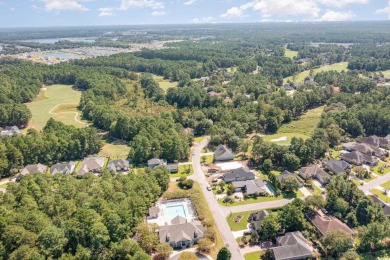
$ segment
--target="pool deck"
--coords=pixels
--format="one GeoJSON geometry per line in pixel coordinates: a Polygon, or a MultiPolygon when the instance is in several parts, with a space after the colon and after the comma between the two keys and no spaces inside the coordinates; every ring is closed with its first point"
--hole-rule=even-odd
{"type": "Polygon", "coordinates": [[[171,220],[177,216],[181,216],[187,219],[187,222],[191,222],[197,220],[197,218],[194,207],[190,199],[186,198],[187,199],[179,199],[163,201],[160,201],[156,203],[155,207],[159,208],[160,212],[158,214],[157,218],[152,218],[148,217],[147,220],[148,223],[154,223],[158,225],[158,226],[162,226],[171,224],[171,220]],[[173,208],[177,208],[177,214],[171,209],[173,208]]]}

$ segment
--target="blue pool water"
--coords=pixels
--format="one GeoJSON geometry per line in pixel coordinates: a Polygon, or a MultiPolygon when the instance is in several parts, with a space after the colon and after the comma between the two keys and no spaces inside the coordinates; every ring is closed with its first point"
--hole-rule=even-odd
{"type": "Polygon", "coordinates": [[[168,218],[171,219],[175,218],[177,216],[181,216],[185,218],[187,218],[185,210],[184,205],[175,205],[171,206],[167,206],[166,209],[167,212],[166,213],[168,218]]]}
{"type": "Polygon", "coordinates": [[[266,186],[267,188],[271,193],[272,194],[274,195],[275,193],[274,189],[272,187],[269,183],[266,183],[266,186]]]}

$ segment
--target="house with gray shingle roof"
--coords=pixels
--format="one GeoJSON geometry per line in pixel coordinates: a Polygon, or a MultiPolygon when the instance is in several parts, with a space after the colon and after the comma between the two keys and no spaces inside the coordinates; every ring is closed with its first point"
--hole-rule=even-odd
{"type": "Polygon", "coordinates": [[[148,159],[147,165],[148,163],[148,167],[152,169],[159,166],[167,165],[167,161],[163,159],[154,158],[149,160],[148,159]]]}
{"type": "Polygon", "coordinates": [[[72,174],[74,171],[76,166],[75,162],[71,161],[72,162],[64,163],[59,163],[52,165],[50,170],[52,175],[59,173],[64,174],[72,174]]]}
{"type": "Polygon", "coordinates": [[[384,202],[379,198],[375,195],[372,195],[370,196],[373,202],[381,206],[383,210],[385,215],[388,216],[390,216],[390,204],[388,204],[384,202]]]}
{"type": "Polygon", "coordinates": [[[25,166],[20,172],[20,174],[16,177],[16,181],[18,182],[26,175],[36,173],[45,173],[47,170],[47,166],[43,165],[39,163],[37,164],[33,164],[25,166]]]}
{"type": "Polygon", "coordinates": [[[313,247],[309,246],[308,242],[304,237],[301,232],[297,231],[298,232],[289,232],[282,236],[276,238],[277,247],[271,248],[273,255],[274,260],[291,260],[304,259],[311,258],[313,251],[313,247]]]}
{"type": "Polygon", "coordinates": [[[255,174],[249,170],[242,167],[240,168],[231,170],[223,175],[223,178],[226,183],[237,181],[241,181],[254,180],[255,178],[255,174]]]}
{"type": "Polygon", "coordinates": [[[172,173],[178,172],[179,164],[177,163],[169,163],[171,164],[167,164],[167,166],[166,166],[169,172],[172,173]]]}
{"type": "Polygon", "coordinates": [[[23,134],[17,126],[7,126],[1,131],[0,132],[0,136],[3,137],[10,137],[14,135],[21,135],[23,134]]]}
{"type": "Polygon", "coordinates": [[[336,174],[339,174],[344,173],[351,168],[349,163],[345,161],[341,160],[331,159],[333,160],[326,161],[324,164],[325,169],[326,169],[336,174]]]}
{"type": "Polygon", "coordinates": [[[160,243],[169,243],[172,247],[177,248],[186,248],[191,246],[195,244],[199,239],[204,237],[205,228],[200,221],[195,221],[187,223],[186,219],[180,216],[178,216],[171,220],[171,225],[160,226],[158,231],[159,239],[160,243]]]}
{"type": "Polygon", "coordinates": [[[79,177],[83,177],[86,173],[90,172],[95,173],[100,173],[104,170],[103,169],[105,162],[105,157],[89,157],[84,159],[81,166],[79,171],[77,172],[77,176],[79,177]]]}
{"type": "Polygon", "coordinates": [[[235,191],[241,191],[247,194],[247,195],[264,194],[268,194],[268,189],[264,186],[267,184],[263,181],[259,179],[254,180],[238,181],[232,182],[233,187],[237,190],[235,191]]]}
{"type": "Polygon", "coordinates": [[[359,166],[363,164],[365,164],[373,166],[377,164],[378,162],[378,160],[377,159],[373,157],[362,153],[358,151],[352,151],[354,152],[344,153],[340,155],[341,159],[349,163],[359,166]]]}
{"type": "Polygon", "coordinates": [[[254,230],[259,231],[261,230],[261,225],[265,217],[271,213],[272,212],[270,212],[266,210],[262,210],[257,212],[251,213],[248,219],[248,221],[251,225],[251,226],[254,230]]]}
{"type": "Polygon", "coordinates": [[[129,161],[125,159],[120,159],[116,160],[113,160],[108,163],[107,168],[109,170],[115,172],[127,172],[130,170],[129,161]]]}
{"type": "Polygon", "coordinates": [[[223,145],[219,145],[215,151],[214,150],[214,155],[215,161],[229,161],[234,160],[235,157],[234,154],[227,146],[223,145]]]}
{"type": "Polygon", "coordinates": [[[331,176],[327,173],[317,165],[308,165],[310,166],[300,168],[299,171],[299,175],[306,180],[310,179],[311,178],[316,178],[321,184],[325,184],[329,182],[330,177],[331,176]]]}
{"type": "Polygon", "coordinates": [[[284,171],[283,171],[281,175],[277,176],[276,177],[281,184],[283,185],[285,181],[288,177],[293,178],[295,178],[298,182],[299,188],[304,186],[302,182],[295,173],[292,173],[286,170],[284,171]]]}

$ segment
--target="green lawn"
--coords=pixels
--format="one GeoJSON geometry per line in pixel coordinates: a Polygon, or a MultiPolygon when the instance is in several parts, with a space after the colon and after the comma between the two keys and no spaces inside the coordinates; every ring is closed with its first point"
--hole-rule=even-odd
{"type": "Polygon", "coordinates": [[[372,177],[363,179],[364,182],[369,182],[377,178],[376,177],[376,176],[371,175],[371,176],[372,177]]]}
{"type": "Polygon", "coordinates": [[[385,70],[387,71],[382,71],[382,74],[385,76],[390,76],[390,70],[385,70]]]}
{"type": "Polygon", "coordinates": [[[259,260],[262,254],[262,251],[258,251],[250,253],[244,255],[244,259],[247,260],[259,260]]]}
{"type": "MultiPolygon", "coordinates": [[[[325,72],[333,70],[340,72],[344,70],[346,71],[348,66],[348,62],[340,62],[342,63],[337,63],[329,65],[325,65],[320,67],[313,70],[315,74],[322,71],[325,72]]],[[[310,70],[307,70],[300,73],[294,77],[295,76],[291,76],[284,79],[284,83],[287,83],[288,81],[297,82],[302,82],[304,81],[306,77],[310,76],[310,70]]]]}
{"type": "Polygon", "coordinates": [[[201,136],[199,137],[194,138],[194,142],[199,143],[207,136],[201,136]]]}
{"type": "Polygon", "coordinates": [[[214,156],[212,155],[203,155],[205,156],[201,156],[201,162],[203,163],[203,159],[202,158],[205,158],[205,162],[204,162],[205,164],[209,164],[213,163],[214,159],[214,156]]]}
{"type": "Polygon", "coordinates": [[[130,151],[130,147],[128,145],[124,144],[116,144],[115,142],[107,143],[109,142],[104,142],[104,145],[99,153],[100,156],[110,157],[112,159],[123,159],[128,157],[130,151]]]}
{"type": "Polygon", "coordinates": [[[304,196],[302,192],[298,190],[299,191],[295,194],[291,195],[290,194],[277,196],[278,197],[264,197],[250,198],[240,201],[235,201],[231,203],[224,203],[222,199],[218,200],[218,202],[220,205],[227,206],[234,206],[251,204],[255,203],[262,202],[274,201],[284,199],[289,199],[298,197],[302,197],[304,196]]]}
{"type": "Polygon", "coordinates": [[[298,51],[293,51],[286,48],[285,51],[285,56],[291,59],[292,59],[298,55],[298,51]]]}
{"type": "Polygon", "coordinates": [[[332,150],[330,150],[331,156],[334,160],[335,159],[339,158],[340,154],[340,151],[332,150]]]}
{"type": "Polygon", "coordinates": [[[371,169],[374,173],[378,175],[382,175],[389,172],[390,171],[390,167],[386,164],[381,161],[379,161],[377,166],[371,168],[371,169]],[[381,166],[385,166],[384,170],[381,174],[379,171],[379,167],[381,166]]]}
{"type": "Polygon", "coordinates": [[[40,93],[34,101],[26,104],[32,113],[32,118],[29,123],[28,128],[34,128],[40,130],[44,127],[50,118],[57,120],[69,125],[73,125],[77,127],[81,127],[85,126],[86,122],[81,120],[80,113],[77,109],[81,96],[81,92],[75,90],[69,85],[52,85],[42,89],[40,93]]]}
{"type": "Polygon", "coordinates": [[[322,190],[320,188],[313,184],[314,192],[315,194],[320,195],[322,194],[322,190]]]}
{"type": "Polygon", "coordinates": [[[173,88],[178,86],[178,82],[172,82],[168,80],[161,76],[153,75],[153,79],[159,84],[160,88],[162,88],[166,93],[169,88],[173,88]]]}
{"type": "Polygon", "coordinates": [[[319,123],[321,115],[325,107],[323,106],[317,108],[309,110],[303,115],[302,115],[300,119],[281,126],[276,134],[271,135],[267,135],[263,137],[264,141],[273,142],[280,145],[289,145],[291,142],[291,138],[296,137],[306,139],[310,138],[310,137],[319,123]]]}
{"type": "Polygon", "coordinates": [[[372,193],[376,195],[383,201],[386,203],[390,203],[390,198],[386,195],[384,195],[382,191],[377,189],[374,189],[370,191],[372,193]]]}
{"type": "Polygon", "coordinates": [[[185,176],[184,177],[192,175],[194,173],[193,166],[191,165],[180,165],[178,169],[178,173],[174,173],[170,174],[170,178],[181,177],[185,176]]]}
{"type": "Polygon", "coordinates": [[[260,210],[252,210],[254,211],[249,211],[237,213],[234,213],[228,216],[227,219],[228,224],[230,227],[232,231],[238,231],[246,229],[248,224],[248,217],[249,217],[251,213],[259,211],[260,210]],[[235,221],[234,223],[234,218],[238,215],[243,215],[243,216],[240,222],[236,223],[235,221]]]}
{"type": "Polygon", "coordinates": [[[2,188],[6,189],[8,185],[8,183],[4,184],[2,184],[1,183],[0,188],[2,188]]]}
{"type": "Polygon", "coordinates": [[[387,182],[381,185],[382,187],[388,190],[390,190],[390,181],[387,182]]]}

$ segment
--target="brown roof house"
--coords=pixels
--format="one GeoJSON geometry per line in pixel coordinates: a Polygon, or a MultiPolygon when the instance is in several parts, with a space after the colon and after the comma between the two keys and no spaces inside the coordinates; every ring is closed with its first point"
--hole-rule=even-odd
{"type": "Polygon", "coordinates": [[[20,172],[21,173],[17,176],[16,181],[18,182],[26,175],[36,173],[45,173],[47,170],[47,166],[43,165],[39,163],[37,164],[33,164],[25,166],[20,172]]]}
{"type": "Polygon", "coordinates": [[[277,176],[276,177],[281,184],[283,185],[288,177],[293,178],[295,178],[298,182],[299,188],[303,187],[303,183],[302,182],[295,173],[292,173],[286,170],[284,171],[283,171],[281,175],[277,176]]]}
{"type": "Polygon", "coordinates": [[[200,221],[187,222],[186,218],[181,216],[177,216],[171,220],[171,225],[160,226],[158,231],[160,243],[169,243],[172,247],[177,248],[186,248],[191,246],[195,244],[199,239],[204,237],[205,228],[203,226],[200,221]]]}
{"type": "Polygon", "coordinates": [[[108,163],[107,168],[109,170],[115,172],[129,172],[130,170],[130,168],[129,161],[125,159],[120,159],[118,160],[112,160],[108,163]]]}
{"type": "Polygon", "coordinates": [[[328,183],[330,179],[330,175],[327,173],[317,165],[308,165],[310,166],[300,168],[299,171],[299,175],[306,180],[307,180],[311,178],[315,178],[322,184],[326,184],[328,183]]]}
{"type": "Polygon", "coordinates": [[[302,234],[302,233],[298,231],[296,232],[289,232],[282,236],[276,238],[277,247],[271,248],[273,255],[274,260],[291,260],[306,259],[311,258],[313,252],[313,248],[308,244],[308,242],[302,234]]]}
{"type": "Polygon", "coordinates": [[[321,235],[325,236],[326,235],[330,232],[335,230],[339,230],[351,235],[354,234],[354,231],[348,227],[345,223],[341,222],[340,220],[333,216],[327,215],[325,214],[321,211],[315,212],[317,211],[312,211],[308,213],[307,212],[306,216],[312,224],[318,231],[321,235]]]}
{"type": "Polygon", "coordinates": [[[359,141],[359,142],[368,144],[369,145],[376,147],[379,147],[390,150],[390,138],[384,137],[379,137],[375,135],[371,135],[373,136],[363,137],[357,140],[359,141]]]}
{"type": "Polygon", "coordinates": [[[79,171],[77,173],[77,177],[83,177],[86,173],[90,172],[95,173],[101,173],[103,169],[105,162],[105,158],[103,157],[89,157],[84,159],[81,166],[79,171]]]}

